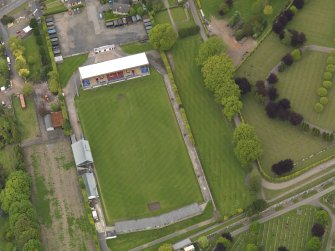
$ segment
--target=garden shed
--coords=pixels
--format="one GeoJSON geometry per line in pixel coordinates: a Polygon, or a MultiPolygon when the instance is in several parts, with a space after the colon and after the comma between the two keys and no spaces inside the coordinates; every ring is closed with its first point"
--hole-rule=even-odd
{"type": "Polygon", "coordinates": [[[93,159],[88,140],[82,139],[76,142],[71,145],[72,150],[75,161],[77,167],[82,167],[93,163],[93,159]]]}
{"type": "Polygon", "coordinates": [[[82,174],[83,180],[86,188],[87,194],[89,200],[95,199],[99,197],[98,191],[95,179],[94,174],[90,172],[82,174]]]}

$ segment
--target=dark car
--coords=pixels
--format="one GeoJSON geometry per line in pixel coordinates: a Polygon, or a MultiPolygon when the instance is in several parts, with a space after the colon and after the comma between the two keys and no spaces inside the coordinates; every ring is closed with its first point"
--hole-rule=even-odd
{"type": "Polygon", "coordinates": [[[115,20],[113,21],[114,27],[118,27],[119,25],[117,20],[115,20]]]}
{"type": "Polygon", "coordinates": [[[58,38],[57,34],[50,34],[49,37],[50,39],[57,38],[58,38]]]}
{"type": "Polygon", "coordinates": [[[133,22],[131,17],[129,15],[126,19],[128,24],[132,24],[133,22]]]}

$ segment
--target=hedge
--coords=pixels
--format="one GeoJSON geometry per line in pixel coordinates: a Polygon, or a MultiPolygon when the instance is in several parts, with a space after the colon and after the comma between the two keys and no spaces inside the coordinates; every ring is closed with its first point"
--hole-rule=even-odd
{"type": "Polygon", "coordinates": [[[161,56],[162,59],[166,69],[175,97],[177,104],[178,102],[180,112],[185,125],[190,142],[194,145],[195,145],[195,143],[191,128],[189,123],[184,109],[179,95],[178,89],[175,83],[174,77],[169,63],[166,55],[165,52],[160,52],[161,56]]]}
{"type": "Polygon", "coordinates": [[[196,25],[188,25],[190,26],[180,27],[178,30],[178,34],[180,38],[184,38],[190,36],[195,35],[200,31],[200,27],[196,25]]]}

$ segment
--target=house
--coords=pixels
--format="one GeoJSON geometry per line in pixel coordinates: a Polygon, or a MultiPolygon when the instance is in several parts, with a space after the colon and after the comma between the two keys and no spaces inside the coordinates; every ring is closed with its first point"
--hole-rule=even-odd
{"type": "Polygon", "coordinates": [[[54,128],[58,128],[63,126],[64,120],[63,116],[61,111],[57,111],[59,112],[51,112],[51,117],[52,125],[54,128]]]}
{"type": "Polygon", "coordinates": [[[87,194],[89,200],[95,199],[99,197],[98,191],[95,179],[94,174],[90,172],[89,172],[82,174],[82,177],[86,188],[87,194]]]}
{"type": "Polygon", "coordinates": [[[77,167],[85,167],[85,166],[93,163],[93,159],[89,144],[90,143],[86,140],[82,139],[72,144],[71,145],[71,146],[75,161],[77,167]]]}
{"type": "Polygon", "coordinates": [[[126,4],[115,2],[113,2],[111,6],[111,9],[114,14],[121,15],[127,15],[129,13],[130,9],[130,4],[126,4]]]}
{"type": "Polygon", "coordinates": [[[150,74],[149,63],[145,53],[142,53],[133,55],[116,59],[103,62],[95,64],[79,67],[79,71],[82,85],[84,89],[94,88],[100,86],[123,81],[134,78],[146,76],[150,74]]]}
{"type": "Polygon", "coordinates": [[[52,125],[51,115],[49,114],[48,114],[44,116],[44,120],[46,129],[47,132],[52,131],[54,131],[54,127],[52,125]]]}

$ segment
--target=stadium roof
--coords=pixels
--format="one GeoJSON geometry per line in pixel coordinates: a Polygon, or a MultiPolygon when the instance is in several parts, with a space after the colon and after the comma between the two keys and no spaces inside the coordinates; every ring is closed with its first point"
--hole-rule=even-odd
{"type": "Polygon", "coordinates": [[[95,64],[79,67],[79,71],[80,73],[81,79],[86,79],[97,76],[103,75],[105,74],[119,71],[149,64],[148,60],[145,53],[139,53],[141,54],[137,54],[112,60],[107,61],[95,64]]]}
{"type": "Polygon", "coordinates": [[[95,178],[93,174],[94,173],[84,173],[83,175],[82,173],[83,181],[84,181],[87,193],[88,199],[93,199],[99,197],[99,196],[96,183],[95,178]]]}
{"type": "Polygon", "coordinates": [[[83,166],[87,164],[93,163],[93,159],[88,141],[83,139],[80,140],[76,142],[71,145],[75,161],[77,167],[78,166],[83,166]]]}

